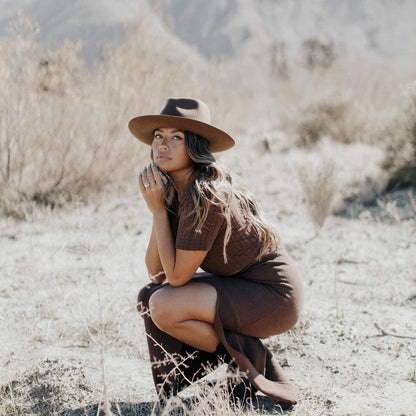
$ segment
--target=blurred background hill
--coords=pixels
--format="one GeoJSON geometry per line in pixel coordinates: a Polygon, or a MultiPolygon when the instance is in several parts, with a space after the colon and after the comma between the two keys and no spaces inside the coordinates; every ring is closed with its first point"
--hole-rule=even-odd
{"type": "MultiPolygon", "coordinates": [[[[80,56],[91,66],[96,62],[102,61],[105,57],[103,52],[107,45],[119,46],[126,37],[126,30],[136,26],[150,17],[151,12],[144,0],[106,0],[102,1],[94,0],[3,0],[0,4],[0,36],[6,37],[10,36],[9,23],[15,20],[21,11],[37,24],[36,38],[42,45],[45,51],[51,50],[61,45],[67,40],[81,43],[80,56]]],[[[158,24],[157,20],[150,20],[152,29],[149,28],[149,36],[153,36],[158,40],[167,36],[162,23],[158,24]]]]}
{"type": "Polygon", "coordinates": [[[82,42],[81,56],[90,63],[103,58],[103,47],[107,44],[119,45],[125,37],[125,29],[141,23],[145,27],[147,35],[162,39],[176,37],[182,44],[184,49],[189,53],[188,45],[204,57],[210,59],[220,59],[253,65],[265,76],[273,66],[285,59],[289,65],[305,64],[305,49],[307,42],[313,41],[330,46],[338,58],[368,60],[380,62],[387,61],[403,66],[416,66],[416,3],[411,0],[389,0],[385,1],[369,0],[314,0],[310,1],[272,0],[253,1],[249,0],[146,0],[2,0],[0,4],[0,36],[8,36],[8,22],[16,18],[18,10],[24,10],[39,26],[37,37],[46,50],[59,46],[66,39],[82,42]],[[150,20],[150,13],[157,18],[150,20]]]}
{"type": "Polygon", "coordinates": [[[169,0],[165,1],[149,0],[162,17],[167,26],[180,38],[186,42],[194,45],[206,57],[221,56],[237,59],[241,58],[247,53],[260,60],[273,57],[272,52],[274,45],[282,43],[286,45],[289,60],[300,59],[303,42],[315,38],[322,42],[333,43],[336,49],[342,49],[344,53],[366,56],[370,58],[389,59],[415,64],[416,28],[414,21],[416,14],[416,5],[414,1],[337,0],[288,1],[262,0],[258,1],[242,0],[220,0],[207,2],[202,0],[189,1],[185,0],[169,0]]]}

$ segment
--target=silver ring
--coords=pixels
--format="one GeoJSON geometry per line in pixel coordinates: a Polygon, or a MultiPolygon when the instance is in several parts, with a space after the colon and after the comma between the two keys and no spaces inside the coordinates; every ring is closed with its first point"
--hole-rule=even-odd
{"type": "Polygon", "coordinates": [[[150,183],[145,183],[144,186],[146,188],[148,188],[150,185],[150,183]]]}

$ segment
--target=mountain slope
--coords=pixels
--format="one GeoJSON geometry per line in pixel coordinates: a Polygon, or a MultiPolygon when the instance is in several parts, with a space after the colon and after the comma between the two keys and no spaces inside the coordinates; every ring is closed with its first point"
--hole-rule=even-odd
{"type": "Polygon", "coordinates": [[[345,53],[357,54],[371,58],[395,60],[411,63],[415,63],[416,51],[416,2],[409,0],[389,0],[385,1],[365,0],[361,1],[351,0],[313,0],[309,1],[301,0],[258,0],[218,0],[214,1],[194,0],[190,2],[186,0],[167,0],[163,2],[148,0],[153,7],[159,4],[159,14],[177,36],[183,40],[196,46],[201,53],[208,57],[222,55],[238,58],[245,54],[260,56],[269,53],[274,43],[285,44],[289,58],[299,59],[303,41],[314,37],[323,42],[333,42],[337,48],[343,48],[345,53]]]}
{"type": "Polygon", "coordinates": [[[149,24],[149,35],[164,33],[163,36],[181,39],[183,44],[192,46],[205,57],[224,57],[236,60],[256,59],[264,65],[266,60],[271,61],[277,45],[284,46],[285,57],[290,61],[302,60],[302,45],[305,40],[315,38],[322,42],[332,42],[340,54],[350,54],[372,59],[390,60],[414,65],[416,60],[416,2],[409,0],[345,0],[341,1],[335,0],[209,0],[163,0],[140,0],[3,0],[0,4],[0,36],[7,36],[8,21],[16,17],[17,9],[22,9],[40,25],[39,38],[47,49],[59,44],[65,39],[81,40],[83,44],[82,54],[90,61],[100,58],[102,46],[109,42],[116,44],[122,41],[126,25],[149,24]],[[151,14],[156,14],[163,23],[148,20],[151,14]]]}
{"type": "Polygon", "coordinates": [[[109,43],[116,46],[124,39],[127,30],[142,24],[147,25],[153,29],[148,31],[149,36],[161,41],[168,41],[183,54],[187,55],[192,54],[190,47],[174,37],[165,29],[164,24],[154,17],[152,12],[145,1],[131,0],[3,0],[0,4],[0,36],[9,36],[8,26],[11,21],[17,19],[18,11],[22,11],[30,17],[39,27],[37,37],[46,50],[51,49],[61,44],[67,39],[74,41],[80,41],[82,45],[81,54],[88,63],[101,59],[103,47],[109,43]]]}

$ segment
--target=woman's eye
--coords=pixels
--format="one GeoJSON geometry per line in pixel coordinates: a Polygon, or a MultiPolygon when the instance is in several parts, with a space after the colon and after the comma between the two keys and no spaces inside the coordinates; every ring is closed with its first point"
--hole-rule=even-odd
{"type": "MultiPolygon", "coordinates": [[[[179,141],[185,139],[181,136],[177,135],[173,136],[171,136],[170,139],[173,140],[179,141]]],[[[154,135],[154,139],[161,140],[163,140],[163,135],[158,133],[155,133],[154,135]]]]}

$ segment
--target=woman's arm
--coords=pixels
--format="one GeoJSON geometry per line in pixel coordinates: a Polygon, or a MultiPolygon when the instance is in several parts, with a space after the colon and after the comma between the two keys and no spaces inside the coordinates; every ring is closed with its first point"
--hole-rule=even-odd
{"type": "Polygon", "coordinates": [[[141,191],[149,209],[153,215],[153,227],[148,249],[146,255],[146,264],[150,273],[164,271],[167,281],[173,286],[181,286],[188,282],[193,276],[207,254],[207,251],[192,251],[176,249],[166,207],[163,200],[163,186],[162,175],[155,165],[151,165],[143,170],[139,177],[139,183],[141,191]],[[150,185],[147,187],[144,186],[145,183],[150,185]]]}
{"type": "Polygon", "coordinates": [[[154,225],[158,250],[161,263],[167,279],[171,286],[181,286],[188,282],[193,276],[207,255],[207,251],[196,251],[175,249],[175,246],[166,209],[165,211],[154,214],[154,225]]]}
{"type": "Polygon", "coordinates": [[[160,259],[158,250],[154,225],[153,224],[151,235],[146,253],[145,260],[146,266],[149,274],[150,280],[154,283],[159,284],[166,280],[166,277],[160,259]]]}

